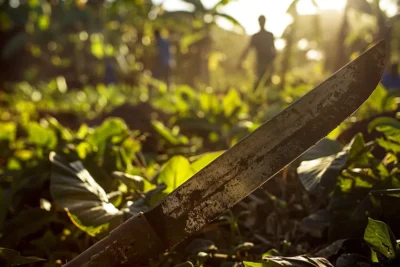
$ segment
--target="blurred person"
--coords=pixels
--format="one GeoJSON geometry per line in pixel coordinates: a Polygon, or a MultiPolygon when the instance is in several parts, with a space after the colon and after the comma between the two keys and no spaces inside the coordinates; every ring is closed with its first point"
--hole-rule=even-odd
{"type": "Polygon", "coordinates": [[[105,75],[105,83],[106,85],[115,84],[117,83],[116,72],[112,57],[106,57],[105,62],[106,60],[105,75]]]}
{"type": "Polygon", "coordinates": [[[168,88],[169,85],[170,79],[170,64],[171,58],[170,45],[170,41],[167,39],[162,37],[159,29],[155,29],[154,33],[156,41],[156,47],[157,53],[156,57],[155,66],[154,77],[166,83],[168,88]]]}
{"type": "Polygon", "coordinates": [[[389,71],[386,71],[382,77],[382,81],[381,82],[384,87],[389,91],[399,91],[400,89],[400,77],[398,67],[398,63],[393,63],[391,66],[389,71]]]}
{"type": "Polygon", "coordinates": [[[258,20],[260,27],[260,31],[252,36],[249,44],[243,52],[239,60],[239,68],[241,68],[243,62],[252,48],[256,49],[256,70],[257,80],[255,86],[256,88],[262,80],[265,74],[269,71],[269,77],[265,79],[267,84],[270,83],[271,76],[273,69],[273,62],[275,58],[276,54],[276,50],[274,42],[275,40],[273,34],[265,29],[266,20],[265,16],[261,15],[258,20]]]}

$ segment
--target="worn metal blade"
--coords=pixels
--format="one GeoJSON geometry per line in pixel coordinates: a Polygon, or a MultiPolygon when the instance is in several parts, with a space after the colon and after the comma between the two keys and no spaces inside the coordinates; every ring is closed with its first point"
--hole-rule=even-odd
{"type": "Polygon", "coordinates": [[[341,69],[314,89],[236,144],[178,188],[152,209],[139,216],[130,219],[115,230],[107,237],[79,256],[66,266],[96,266],[137,266],[140,261],[173,247],[223,213],[262,185],[271,177],[300,156],[358,109],[367,99],[379,83],[384,68],[386,44],[382,41],[377,44],[341,69]]]}
{"type": "Polygon", "coordinates": [[[253,132],[212,162],[164,199],[161,203],[146,214],[147,219],[167,246],[173,246],[200,229],[219,215],[233,206],[263,184],[271,177],[300,156],[307,150],[325,136],[359,108],[368,98],[380,81],[384,67],[386,46],[383,40],[334,74],[324,82],[253,132]]]}

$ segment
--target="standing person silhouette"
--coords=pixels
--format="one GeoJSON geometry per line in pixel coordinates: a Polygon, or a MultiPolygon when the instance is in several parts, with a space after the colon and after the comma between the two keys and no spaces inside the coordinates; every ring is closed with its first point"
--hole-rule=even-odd
{"type": "Polygon", "coordinates": [[[170,43],[168,39],[162,37],[160,32],[157,28],[154,32],[155,37],[156,41],[157,54],[155,70],[154,77],[166,83],[168,88],[169,85],[170,71],[170,61],[171,57],[170,48],[170,43]]]}
{"type": "MultiPolygon", "coordinates": [[[[273,60],[275,59],[276,54],[276,50],[274,42],[274,38],[273,34],[265,29],[266,19],[262,14],[259,18],[260,31],[252,36],[249,44],[242,54],[239,61],[239,67],[241,67],[243,61],[253,47],[256,51],[256,62],[257,80],[255,86],[256,89],[262,80],[264,76],[267,72],[272,73],[273,60]]],[[[265,80],[267,85],[270,81],[270,74],[269,77],[265,80]]]]}

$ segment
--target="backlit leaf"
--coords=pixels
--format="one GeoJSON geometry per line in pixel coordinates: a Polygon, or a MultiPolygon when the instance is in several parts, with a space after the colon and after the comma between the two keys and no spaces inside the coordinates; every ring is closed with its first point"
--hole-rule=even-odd
{"type": "Polygon", "coordinates": [[[94,179],[84,167],[80,161],[70,163],[66,161],[54,152],[50,153],[50,160],[53,165],[52,167],[50,188],[53,199],[62,207],[67,210],[71,219],[76,225],[89,234],[94,236],[106,230],[110,224],[111,228],[120,224],[123,220],[123,212],[117,209],[109,200],[106,193],[103,189],[94,179]]]}
{"type": "Polygon", "coordinates": [[[384,222],[368,218],[368,224],[365,231],[364,236],[364,240],[375,250],[381,253],[391,260],[395,259],[396,255],[395,249],[396,247],[396,240],[393,233],[390,229],[384,222]]]}
{"type": "Polygon", "coordinates": [[[170,193],[181,185],[193,175],[193,171],[188,160],[181,156],[175,156],[166,163],[163,166],[158,177],[158,182],[164,182],[167,186],[165,192],[170,193]]]}

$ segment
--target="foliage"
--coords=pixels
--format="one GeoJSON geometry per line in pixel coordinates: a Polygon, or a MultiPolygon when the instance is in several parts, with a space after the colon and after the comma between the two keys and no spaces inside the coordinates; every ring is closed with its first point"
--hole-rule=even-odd
{"type": "MultiPolygon", "coordinates": [[[[305,27],[294,0],[288,11],[294,19],[282,36],[289,43],[278,56],[277,73],[267,90],[251,91],[252,73],[248,63],[246,72],[234,69],[237,54],[246,44],[248,37],[220,29],[216,23],[218,18],[223,18],[240,27],[239,23],[219,8],[231,1],[218,1],[214,7],[206,8],[203,1],[184,0],[195,7],[192,12],[170,12],[148,1],[66,1],[19,1],[20,7],[12,8],[6,0],[0,13],[1,29],[5,34],[0,43],[2,68],[0,74],[2,85],[0,91],[0,266],[59,266],[75,257],[130,217],[151,208],[241,139],[285,107],[291,104],[325,78],[327,69],[322,69],[322,62],[306,60],[307,51],[323,50],[328,63],[333,49],[322,42],[334,43],[332,31],[326,31],[330,37],[316,35],[323,21],[316,15],[305,27]],[[173,29],[168,36],[174,49],[174,83],[169,86],[152,78],[154,47],[153,29],[162,27],[173,29]],[[303,37],[310,41],[305,52],[298,48],[298,41],[303,37]],[[109,66],[114,70],[114,83],[105,79],[109,66]],[[315,25],[313,33],[301,34],[303,28],[308,30],[315,25]]],[[[352,134],[350,142],[323,139],[297,161],[281,171],[268,183],[177,247],[151,260],[149,266],[354,266],[359,263],[365,266],[397,266],[399,258],[398,225],[400,126],[399,118],[389,115],[398,109],[398,92],[387,92],[380,84],[367,102],[328,138],[334,137],[364,120],[374,117],[361,133],[352,134]]],[[[364,50],[371,29],[365,24],[355,36],[348,36],[348,53],[364,50]]],[[[359,7],[349,0],[350,9],[371,15],[370,3],[359,7]]],[[[350,55],[339,59],[348,61],[350,55]]]]}

